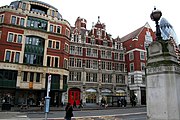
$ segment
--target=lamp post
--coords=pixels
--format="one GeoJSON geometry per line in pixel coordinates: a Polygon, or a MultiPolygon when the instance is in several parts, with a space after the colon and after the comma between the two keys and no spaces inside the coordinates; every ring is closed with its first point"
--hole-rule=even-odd
{"type": "Polygon", "coordinates": [[[99,102],[98,100],[99,104],[101,103],[102,95],[101,91],[102,89],[102,75],[101,68],[102,68],[101,64],[101,60],[99,58],[98,63],[98,68],[99,76],[99,80],[98,84],[99,82],[98,86],[99,98],[99,102]]]}
{"type": "Polygon", "coordinates": [[[156,40],[161,40],[162,39],[160,29],[158,22],[160,19],[162,15],[162,12],[161,11],[156,9],[156,7],[154,7],[154,9],[150,15],[151,20],[154,21],[155,21],[156,27],[156,40]]]}

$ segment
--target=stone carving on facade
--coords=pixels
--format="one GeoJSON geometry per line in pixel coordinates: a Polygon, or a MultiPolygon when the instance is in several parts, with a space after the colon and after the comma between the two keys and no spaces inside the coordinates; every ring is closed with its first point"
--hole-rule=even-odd
{"type": "Polygon", "coordinates": [[[148,50],[149,54],[150,57],[155,55],[159,55],[162,54],[162,45],[158,42],[154,42],[151,44],[150,45],[148,50]]]}
{"type": "Polygon", "coordinates": [[[179,66],[175,66],[174,69],[176,72],[180,73],[180,67],[179,66]]]}
{"type": "Polygon", "coordinates": [[[172,43],[171,42],[170,40],[168,43],[167,49],[168,48],[170,54],[176,56],[176,54],[175,49],[172,43]]]}
{"type": "Polygon", "coordinates": [[[18,65],[14,64],[6,63],[2,63],[1,62],[0,67],[4,69],[17,70],[18,69],[18,65]]]}
{"type": "Polygon", "coordinates": [[[172,72],[176,72],[180,73],[180,68],[178,66],[170,65],[172,66],[167,65],[169,66],[163,66],[153,67],[155,66],[151,67],[148,67],[147,70],[147,74],[155,74],[164,72],[168,71],[172,72]]]}
{"type": "Polygon", "coordinates": [[[47,34],[40,32],[29,30],[24,30],[24,34],[27,35],[33,35],[38,36],[45,39],[45,40],[48,39],[48,34],[47,34]]]}

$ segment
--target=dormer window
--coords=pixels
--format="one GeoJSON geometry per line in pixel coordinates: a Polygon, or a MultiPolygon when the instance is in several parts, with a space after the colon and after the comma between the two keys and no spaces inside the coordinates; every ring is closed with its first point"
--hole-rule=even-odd
{"type": "Polygon", "coordinates": [[[103,41],[103,45],[106,46],[108,46],[108,42],[107,41],[103,41]]]}
{"type": "Polygon", "coordinates": [[[132,41],[137,40],[138,40],[138,36],[135,36],[132,40],[132,41]]]}
{"type": "Polygon", "coordinates": [[[54,9],[53,11],[52,9],[52,15],[54,18],[55,13],[54,9]]]}
{"type": "Polygon", "coordinates": [[[117,43],[117,49],[120,49],[121,43],[117,43]]]}
{"type": "Polygon", "coordinates": [[[97,30],[97,35],[100,35],[100,30],[97,30]]]}
{"type": "Polygon", "coordinates": [[[47,30],[47,21],[39,18],[32,17],[28,17],[27,23],[27,27],[31,27],[39,29],[47,30]]]}
{"type": "Polygon", "coordinates": [[[43,14],[47,14],[48,9],[44,7],[37,5],[35,5],[31,4],[31,9],[29,10],[43,14]]]}
{"type": "Polygon", "coordinates": [[[10,6],[14,6],[12,7],[17,8],[19,7],[19,1],[13,1],[15,2],[11,2],[10,6]]]}
{"type": "Polygon", "coordinates": [[[25,10],[26,8],[26,3],[23,3],[22,5],[22,9],[25,10]]]}

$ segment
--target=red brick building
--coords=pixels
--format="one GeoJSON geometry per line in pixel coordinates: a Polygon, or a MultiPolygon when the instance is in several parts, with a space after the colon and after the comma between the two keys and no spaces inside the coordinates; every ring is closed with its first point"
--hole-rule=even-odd
{"type": "Polygon", "coordinates": [[[128,88],[130,93],[129,94],[131,97],[134,93],[137,96],[138,100],[138,104],[146,104],[146,84],[145,69],[147,57],[147,53],[146,49],[150,43],[154,40],[155,40],[155,35],[147,22],[145,25],[132,32],[125,36],[121,38],[121,40],[126,50],[125,57],[127,67],[128,77],[128,88]]]}
{"type": "Polygon", "coordinates": [[[86,25],[87,21],[85,19],[78,17],[75,23],[75,27],[72,27],[71,32],[70,52],[69,61],[69,73],[68,89],[69,99],[68,99],[71,103],[75,100],[79,104],[81,98],[85,104],[95,104],[100,102],[103,96],[109,103],[112,101],[112,97],[106,97],[109,96],[117,95],[122,96],[126,96],[127,90],[127,75],[125,67],[125,58],[124,54],[125,52],[122,45],[116,41],[112,39],[111,35],[106,32],[106,28],[105,24],[100,22],[100,16],[96,24],[93,24],[91,29],[87,31],[86,25]]]}
{"type": "Polygon", "coordinates": [[[21,0],[12,2],[9,6],[4,6],[0,7],[0,72],[0,98],[3,99],[8,96],[11,100],[11,104],[18,104],[25,103],[29,102],[30,105],[38,105],[38,103],[41,98],[46,96],[47,77],[50,73],[52,76],[51,90],[50,94],[51,100],[51,104],[59,104],[61,98],[62,92],[66,91],[67,83],[67,79],[69,74],[68,67],[69,50],[70,32],[71,28],[69,22],[62,18],[62,17],[58,10],[52,6],[43,2],[32,0],[21,0]]]}

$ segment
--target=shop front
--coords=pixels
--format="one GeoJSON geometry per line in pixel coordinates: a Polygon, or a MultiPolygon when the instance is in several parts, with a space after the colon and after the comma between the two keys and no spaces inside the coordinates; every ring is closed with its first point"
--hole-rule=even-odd
{"type": "Polygon", "coordinates": [[[108,97],[106,96],[112,95],[112,91],[108,89],[102,89],[101,94],[102,94],[102,98],[104,98],[106,100],[107,104],[110,103],[111,99],[108,97]]]}
{"type": "Polygon", "coordinates": [[[97,99],[96,101],[97,98],[98,100],[97,92],[98,91],[92,88],[88,89],[86,91],[86,98],[85,96],[86,100],[86,104],[96,104],[97,99]]]}
{"type": "Polygon", "coordinates": [[[33,106],[38,106],[39,104],[39,103],[44,96],[45,92],[45,90],[32,90],[18,89],[15,94],[15,104],[17,105],[21,105],[23,104],[33,106]]]}

